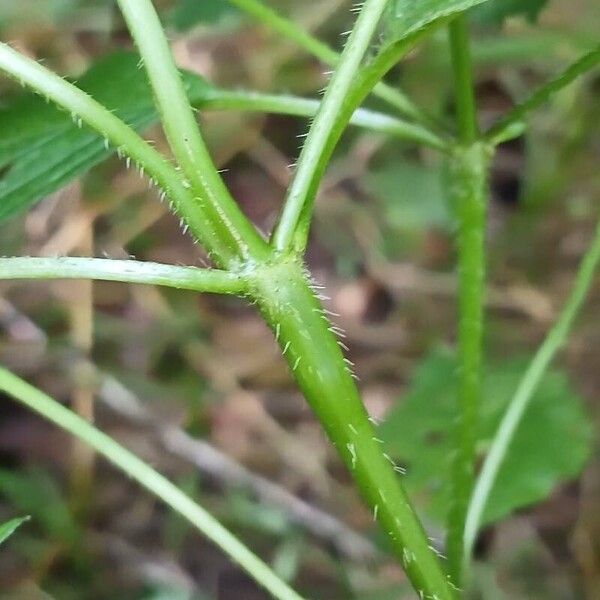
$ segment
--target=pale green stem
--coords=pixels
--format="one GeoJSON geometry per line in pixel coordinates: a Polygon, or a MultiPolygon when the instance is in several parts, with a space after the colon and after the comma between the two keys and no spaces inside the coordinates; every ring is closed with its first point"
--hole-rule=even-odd
{"type": "Polygon", "coordinates": [[[130,31],[135,41],[147,71],[165,133],[174,154],[191,189],[200,197],[207,224],[214,233],[215,243],[208,251],[214,251],[217,262],[225,265],[249,259],[265,259],[269,253],[268,246],[235,203],[215,167],[202,137],[186,94],[181,76],[174,63],[170,48],[157,14],[150,0],[117,0],[130,31]]]}
{"type": "Polygon", "coordinates": [[[237,538],[211,515],[162,475],[110,437],[44,393],[0,366],[0,389],[46,419],[80,440],[95,450],[129,477],[137,482],[183,517],[220,548],[274,597],[280,600],[302,600],[302,598],[275,574],[270,567],[254,554],[237,538]]]}
{"type": "Polygon", "coordinates": [[[387,4],[387,0],[366,0],[342,54],[339,65],[328,86],[318,112],[310,129],[304,146],[278,222],[271,238],[272,246],[281,252],[288,252],[292,250],[295,234],[306,205],[314,201],[315,179],[324,169],[323,158],[330,141],[330,136],[336,125],[341,111],[367,51],[373,35],[387,4]]]}
{"type": "Polygon", "coordinates": [[[556,322],[547,335],[524,375],[512,399],[494,436],[475,485],[469,506],[464,533],[464,568],[468,567],[477,533],[489,498],[498,474],[517,430],[535,392],[552,360],[565,341],[576,317],[594,280],[594,276],[600,262],[600,222],[596,229],[595,236],[581,263],[569,296],[556,322]]]}
{"type": "Polygon", "coordinates": [[[157,285],[202,292],[244,295],[247,286],[245,279],[241,276],[231,272],[190,267],[176,266],[130,260],[120,260],[78,257],[40,258],[36,257],[0,258],[0,280],[45,279],[89,279],[141,284],[157,285]]]}
{"type": "MultiPolygon", "coordinates": [[[[209,110],[226,110],[251,111],[297,116],[312,117],[317,113],[320,105],[319,100],[287,95],[276,95],[245,91],[233,91],[219,90],[207,99],[202,99],[193,104],[199,108],[209,110]]],[[[443,152],[448,151],[448,144],[441,138],[421,125],[411,123],[380,112],[359,108],[353,114],[349,123],[355,126],[401,139],[422,144],[443,152]]]]}
{"type": "Polygon", "coordinates": [[[354,480],[357,488],[373,511],[373,517],[387,536],[390,547],[396,554],[415,590],[422,599],[455,600],[455,595],[402,486],[402,479],[385,453],[367,414],[348,366],[335,335],[335,328],[331,326],[311,288],[303,265],[295,259],[287,258],[256,272],[252,277],[252,294],[265,320],[273,331],[292,374],[354,480]]]}
{"type": "MultiPolygon", "coordinates": [[[[333,67],[337,65],[340,59],[340,54],[321,41],[317,39],[294,22],[284,17],[258,0],[226,0],[241,10],[245,12],[274,31],[296,43],[300,47],[326,64],[333,67]]],[[[407,96],[394,88],[380,81],[373,89],[373,93],[406,116],[428,125],[430,120],[407,96]]]]}
{"type": "MultiPolygon", "coordinates": [[[[346,97],[337,114],[334,122],[328,124],[328,130],[322,132],[327,137],[322,145],[319,160],[314,166],[312,176],[308,182],[308,192],[306,202],[301,212],[300,217],[293,235],[291,249],[298,254],[303,252],[307,244],[315,198],[317,193],[319,184],[336,145],[352,115],[373,87],[410,49],[419,39],[430,31],[435,24],[428,28],[424,28],[412,35],[396,43],[390,44],[366,65],[358,71],[346,97]]],[[[451,151],[451,142],[443,140],[446,151],[451,151]]]]}

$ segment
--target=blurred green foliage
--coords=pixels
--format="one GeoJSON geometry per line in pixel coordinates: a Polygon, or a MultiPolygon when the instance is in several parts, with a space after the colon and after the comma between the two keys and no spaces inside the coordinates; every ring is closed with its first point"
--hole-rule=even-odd
{"type": "Polygon", "coordinates": [[[183,0],[175,6],[169,14],[169,23],[179,31],[183,32],[188,30],[199,24],[213,25],[225,17],[236,14],[238,11],[229,3],[225,0],[183,0]]]}
{"type": "Polygon", "coordinates": [[[473,10],[473,18],[478,22],[485,24],[501,24],[505,18],[515,16],[523,16],[531,22],[535,21],[548,2],[548,0],[492,0],[473,10]]]}
{"type": "MultiPolygon", "coordinates": [[[[522,420],[499,473],[483,517],[484,525],[499,520],[520,508],[545,499],[559,483],[579,475],[591,452],[592,428],[580,398],[572,388],[565,374],[555,369],[545,376],[522,420]]],[[[449,495],[447,475],[449,471],[456,400],[456,359],[451,351],[441,348],[432,352],[416,369],[409,389],[388,415],[379,431],[391,454],[406,469],[405,484],[425,508],[427,514],[439,521],[444,520],[449,495]]],[[[512,359],[490,364],[485,368],[482,407],[479,430],[479,452],[483,455],[528,364],[527,360],[512,359]]]]}

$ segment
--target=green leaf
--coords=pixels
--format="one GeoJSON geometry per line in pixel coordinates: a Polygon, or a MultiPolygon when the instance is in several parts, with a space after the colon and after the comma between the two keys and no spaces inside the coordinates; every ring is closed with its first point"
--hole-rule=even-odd
{"type": "Polygon", "coordinates": [[[479,7],[473,11],[473,19],[478,22],[487,25],[497,25],[502,23],[505,18],[516,16],[522,16],[531,22],[535,22],[541,11],[547,4],[549,0],[492,0],[484,6],[479,7]]]}
{"type": "MultiPolygon", "coordinates": [[[[591,451],[592,431],[581,400],[570,386],[566,376],[558,370],[547,374],[535,394],[519,428],[500,471],[483,518],[484,524],[499,520],[519,508],[533,504],[546,498],[557,484],[579,475],[591,451]]],[[[405,483],[431,517],[442,522],[448,505],[449,490],[447,477],[452,449],[451,433],[455,411],[455,376],[457,365],[454,355],[447,350],[437,350],[427,357],[418,369],[410,389],[399,404],[391,411],[381,427],[380,435],[388,446],[389,453],[407,469],[405,483]]],[[[488,365],[484,372],[484,390],[479,433],[479,451],[483,455],[499,424],[504,411],[529,361],[513,359],[499,364],[488,365]]]]}
{"type": "Polygon", "coordinates": [[[449,209],[445,187],[445,170],[435,165],[422,166],[424,165],[406,159],[406,157],[394,154],[382,164],[371,168],[365,179],[366,188],[381,206],[385,224],[390,226],[393,230],[406,233],[419,232],[430,228],[453,229],[455,221],[449,209]]]}
{"type": "Polygon", "coordinates": [[[22,511],[34,516],[37,524],[51,537],[70,546],[74,544],[80,535],[78,526],[73,519],[71,512],[60,491],[55,483],[48,474],[40,469],[31,469],[20,472],[0,469],[0,493],[8,499],[10,503],[22,511]]]}
{"type": "Polygon", "coordinates": [[[488,1],[488,0],[395,0],[390,3],[389,17],[386,21],[387,28],[386,37],[386,42],[395,42],[403,40],[425,29],[429,26],[439,21],[459,14],[488,1]]]}
{"type": "Polygon", "coordinates": [[[237,13],[237,11],[230,3],[225,0],[181,0],[178,4],[171,12],[169,16],[170,23],[179,31],[187,31],[200,23],[212,24],[216,23],[226,16],[237,13]]]}
{"type": "Polygon", "coordinates": [[[30,519],[29,515],[24,517],[16,518],[4,523],[0,527],[0,545],[4,543],[16,530],[19,526],[30,519]]]}
{"type": "MultiPolygon", "coordinates": [[[[17,97],[6,107],[0,111],[0,221],[26,209],[38,200],[54,192],[76,177],[115,152],[115,148],[106,148],[104,140],[93,131],[85,127],[79,128],[68,115],[34,94],[26,93],[17,97]]],[[[139,57],[133,53],[117,52],[99,60],[76,84],[111,110],[137,130],[142,130],[159,120],[144,71],[139,68],[139,57]]],[[[194,102],[210,97],[215,88],[199,77],[185,71],[183,75],[190,99],[194,102]]]]}

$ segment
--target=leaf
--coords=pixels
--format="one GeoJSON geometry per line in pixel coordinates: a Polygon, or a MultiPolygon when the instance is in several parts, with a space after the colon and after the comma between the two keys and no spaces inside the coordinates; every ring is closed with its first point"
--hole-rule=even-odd
{"type": "Polygon", "coordinates": [[[439,21],[462,13],[489,0],[395,0],[390,3],[390,12],[387,21],[386,42],[393,43],[406,39],[439,21]]]}
{"type": "Polygon", "coordinates": [[[171,12],[169,16],[169,21],[177,30],[182,32],[187,31],[200,23],[212,24],[216,23],[226,16],[237,13],[235,7],[225,0],[182,0],[178,4],[171,12]]]}
{"type": "Polygon", "coordinates": [[[30,519],[29,515],[24,517],[16,518],[4,523],[0,527],[0,545],[4,543],[16,530],[19,526],[30,519]]]}
{"type": "Polygon", "coordinates": [[[531,22],[535,22],[541,11],[547,4],[549,0],[492,0],[484,6],[476,8],[473,12],[473,20],[484,25],[501,25],[505,18],[516,16],[523,16],[531,22]]]}
{"type": "Polygon", "coordinates": [[[0,469],[0,493],[8,499],[12,505],[25,512],[34,516],[37,522],[49,536],[70,546],[76,542],[80,535],[79,529],[71,514],[69,507],[63,498],[59,489],[47,473],[39,469],[31,469],[23,472],[19,472],[0,469]]]}
{"type": "MultiPolygon", "coordinates": [[[[536,392],[516,434],[499,474],[483,518],[484,524],[499,520],[519,508],[533,504],[546,498],[558,483],[578,475],[591,451],[592,431],[581,400],[571,388],[565,375],[558,370],[547,373],[536,392]]],[[[410,389],[401,402],[390,413],[381,427],[380,436],[388,446],[388,452],[408,469],[404,482],[432,518],[443,522],[449,497],[447,473],[452,449],[451,431],[455,412],[455,374],[457,365],[454,355],[446,350],[437,350],[427,357],[418,369],[410,389]]],[[[478,447],[483,456],[529,361],[513,359],[499,364],[489,365],[484,372],[484,388],[478,447]]]]}
{"type": "MultiPolygon", "coordinates": [[[[8,106],[0,110],[0,221],[26,209],[38,200],[54,192],[115,152],[114,148],[106,148],[104,140],[90,128],[76,126],[69,115],[31,92],[18,97],[8,106]]],[[[159,119],[144,71],[140,69],[138,55],[126,52],[117,52],[102,59],[88,70],[76,84],[137,130],[144,130],[159,119]]],[[[216,89],[200,77],[184,71],[183,77],[191,102],[199,102],[204,98],[209,98],[216,89]]]]}
{"type": "Polygon", "coordinates": [[[448,206],[444,184],[444,170],[434,165],[424,166],[416,162],[408,160],[404,156],[392,155],[385,163],[369,170],[365,180],[366,187],[372,196],[377,199],[383,210],[384,222],[396,231],[409,232],[420,232],[434,227],[449,230],[453,228],[454,222],[448,206]]]}

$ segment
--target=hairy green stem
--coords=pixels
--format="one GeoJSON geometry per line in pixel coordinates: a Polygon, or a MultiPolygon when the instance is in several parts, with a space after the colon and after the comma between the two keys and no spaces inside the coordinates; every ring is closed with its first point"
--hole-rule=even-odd
{"type": "Polygon", "coordinates": [[[456,107],[456,114],[459,138],[464,145],[474,142],[478,134],[476,115],[475,99],[473,89],[472,61],[469,40],[468,22],[466,16],[461,14],[448,25],[452,65],[454,76],[456,107]]]}
{"type": "Polygon", "coordinates": [[[548,101],[552,95],[559,91],[583,74],[600,64],[600,45],[593,50],[586,54],[570,65],[561,73],[535,91],[529,98],[518,104],[496,123],[486,134],[486,138],[494,144],[507,138],[507,133],[529,113],[548,101]]]}
{"type": "Polygon", "coordinates": [[[244,278],[238,274],[226,271],[167,265],[149,262],[78,257],[40,258],[36,257],[0,258],[0,280],[43,279],[85,279],[156,285],[212,293],[244,295],[247,285],[244,278]]]}
{"type": "MultiPolygon", "coordinates": [[[[294,22],[284,17],[258,0],[226,0],[282,36],[293,41],[300,47],[326,64],[333,67],[337,65],[340,59],[340,54],[304,30],[294,22]]],[[[402,114],[426,125],[430,124],[430,120],[405,94],[380,81],[373,89],[373,94],[383,100],[396,109],[402,114]]]]}
{"type": "Polygon", "coordinates": [[[118,154],[130,157],[138,166],[170,201],[173,211],[185,219],[191,233],[210,251],[215,251],[221,246],[220,239],[208,219],[205,205],[183,184],[181,176],[167,160],[127,125],[107,109],[84,92],[36,62],[19,53],[6,44],[0,42],[0,68],[23,85],[30,87],[33,91],[48,99],[71,114],[75,121],[83,123],[96,131],[116,148],[118,154]]]}
{"type": "Polygon", "coordinates": [[[308,206],[313,204],[317,186],[325,167],[324,157],[330,145],[331,135],[335,128],[343,108],[347,103],[348,96],[377,26],[386,7],[388,0],[366,0],[345,47],[338,67],[330,81],[313,124],[310,129],[298,161],[296,170],[277,224],[271,238],[272,245],[280,252],[299,251],[304,250],[304,244],[295,247],[295,238],[302,216],[306,211],[308,206]]]}
{"type": "Polygon", "coordinates": [[[464,532],[464,545],[465,549],[463,570],[466,572],[476,537],[487,502],[507,452],[525,412],[537,388],[553,358],[564,343],[576,317],[594,280],[594,276],[600,263],[600,222],[596,228],[594,239],[581,262],[570,294],[557,320],[536,353],[511,400],[493,439],[476,482],[470,502],[464,532]]]}
{"type": "Polygon", "coordinates": [[[162,475],[150,467],[142,460],[91,424],[44,393],[0,366],[0,389],[43,417],[91,447],[127,475],[178,513],[218,546],[274,597],[280,600],[302,600],[302,598],[284,582],[261,560],[211,515],[162,475]]]}
{"type": "MultiPolygon", "coordinates": [[[[157,14],[150,0],[117,0],[146,68],[167,139],[183,173],[192,191],[199,196],[206,222],[213,232],[214,242],[209,251],[214,253],[218,263],[227,265],[244,260],[265,258],[269,252],[268,246],[253,226],[243,214],[231,196],[212,161],[197,124],[180,75],[174,63],[171,51],[157,14]]],[[[183,219],[187,220],[187,214],[182,214],[183,219]]]]}
{"type": "Polygon", "coordinates": [[[373,511],[374,517],[385,533],[416,591],[424,598],[454,599],[454,593],[401,486],[400,476],[386,457],[362,403],[351,373],[351,367],[345,360],[336,338],[337,330],[331,326],[312,290],[301,265],[290,258],[259,270],[251,289],[265,320],[272,329],[294,378],[347,467],[362,495],[373,511]]]}
{"type": "MultiPolygon", "coordinates": [[[[193,103],[200,108],[210,110],[228,110],[251,111],[297,116],[312,117],[317,113],[321,101],[297,96],[267,94],[256,92],[218,90],[212,97],[193,103]]],[[[349,124],[397,138],[422,144],[446,153],[449,145],[440,137],[426,128],[418,124],[414,124],[380,112],[359,108],[352,115],[349,124]]]]}
{"type": "Polygon", "coordinates": [[[447,539],[446,548],[450,573],[456,586],[460,586],[463,549],[463,535],[465,519],[474,479],[474,464],[476,453],[476,435],[481,397],[481,380],[485,269],[485,225],[487,198],[487,175],[490,156],[490,149],[482,144],[475,144],[465,149],[458,148],[452,162],[451,174],[452,182],[451,195],[458,222],[458,277],[459,281],[458,302],[458,399],[454,437],[454,452],[450,474],[451,482],[451,497],[447,520],[447,539]]]}
{"type": "Polygon", "coordinates": [[[464,523],[473,484],[476,452],[476,436],[481,396],[482,347],[485,279],[485,230],[487,195],[487,180],[490,150],[485,144],[476,142],[478,134],[468,27],[466,16],[461,14],[449,24],[449,37],[454,76],[457,128],[460,142],[451,161],[451,196],[458,223],[458,388],[456,414],[456,423],[454,427],[454,451],[450,473],[450,504],[448,508],[446,549],[450,576],[457,587],[461,586],[464,523]]]}

